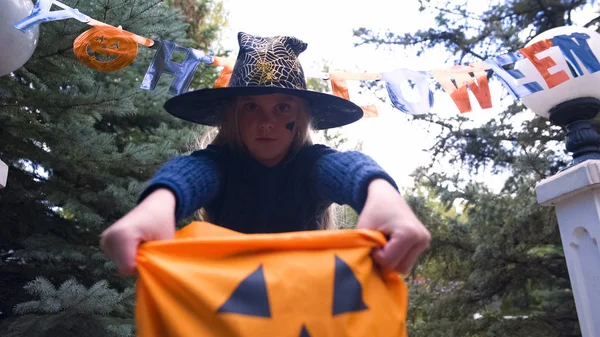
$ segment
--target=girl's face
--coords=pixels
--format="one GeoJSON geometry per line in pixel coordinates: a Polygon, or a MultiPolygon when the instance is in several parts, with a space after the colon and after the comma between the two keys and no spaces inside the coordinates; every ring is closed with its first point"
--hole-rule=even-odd
{"type": "Polygon", "coordinates": [[[254,158],[266,166],[275,166],[284,158],[297,132],[297,121],[300,114],[304,113],[304,106],[300,98],[281,94],[264,95],[241,97],[238,107],[238,123],[241,140],[254,158]]]}

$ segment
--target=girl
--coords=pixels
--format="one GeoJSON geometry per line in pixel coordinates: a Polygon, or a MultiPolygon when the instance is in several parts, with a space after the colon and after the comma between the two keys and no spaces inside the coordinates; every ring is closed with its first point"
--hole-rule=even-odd
{"type": "Polygon", "coordinates": [[[244,233],[268,233],[328,229],[332,228],[328,209],[333,203],[349,205],[360,214],[356,227],[377,230],[389,235],[390,239],[384,247],[374,252],[373,257],[382,266],[405,274],[415,264],[419,255],[429,247],[430,233],[415,216],[401,196],[393,179],[373,160],[360,152],[339,152],[322,145],[313,145],[310,136],[311,130],[342,126],[360,119],[363,113],[360,107],[342,98],[307,90],[303,71],[297,58],[307,45],[294,37],[277,37],[265,38],[239,33],[240,50],[227,87],[200,90],[173,97],[165,105],[166,111],[178,117],[195,123],[219,127],[219,132],[213,142],[205,149],[171,159],[157,172],[141,195],[138,206],[106,230],[101,237],[101,248],[115,263],[121,275],[136,274],[135,258],[138,245],[146,241],[170,239],[174,237],[176,223],[202,208],[206,221],[244,233]]]}

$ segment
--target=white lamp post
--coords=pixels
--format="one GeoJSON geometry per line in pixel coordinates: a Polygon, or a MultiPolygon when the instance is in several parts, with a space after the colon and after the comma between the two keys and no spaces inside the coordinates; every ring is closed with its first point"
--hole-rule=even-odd
{"type": "MultiPolygon", "coordinates": [[[[537,81],[545,90],[521,98],[524,104],[536,114],[549,118],[552,123],[566,128],[566,149],[573,154],[573,162],[568,168],[538,183],[536,190],[538,202],[543,205],[555,207],[562,242],[571,282],[581,330],[584,337],[600,337],[600,251],[597,241],[600,237],[600,136],[592,126],[591,121],[600,111],[600,55],[600,34],[587,28],[575,27],[560,27],[545,32],[534,39],[528,45],[562,35],[571,37],[573,42],[571,53],[565,57],[564,50],[555,45],[537,54],[538,61],[549,56],[557,65],[547,69],[549,76],[562,71],[571,78],[549,89],[546,78],[537,81]],[[580,40],[584,39],[588,49],[581,47],[580,40]]],[[[521,69],[532,68],[530,64],[523,65],[521,69]]]]}

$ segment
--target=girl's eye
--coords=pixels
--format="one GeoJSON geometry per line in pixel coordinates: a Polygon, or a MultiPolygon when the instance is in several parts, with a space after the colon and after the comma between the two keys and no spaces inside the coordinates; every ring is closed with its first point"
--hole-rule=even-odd
{"type": "Polygon", "coordinates": [[[255,103],[246,103],[244,106],[245,111],[250,112],[254,112],[258,109],[258,105],[255,103]]]}
{"type": "Polygon", "coordinates": [[[288,104],[282,103],[277,106],[277,111],[283,113],[285,113],[289,111],[290,107],[288,104]]]}

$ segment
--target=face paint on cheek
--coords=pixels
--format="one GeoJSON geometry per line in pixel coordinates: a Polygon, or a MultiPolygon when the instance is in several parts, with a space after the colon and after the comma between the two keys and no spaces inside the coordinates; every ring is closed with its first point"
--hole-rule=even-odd
{"type": "Polygon", "coordinates": [[[285,125],[286,129],[287,129],[291,132],[293,132],[293,131],[295,127],[295,121],[291,121],[293,122],[290,122],[285,125]]]}

